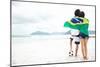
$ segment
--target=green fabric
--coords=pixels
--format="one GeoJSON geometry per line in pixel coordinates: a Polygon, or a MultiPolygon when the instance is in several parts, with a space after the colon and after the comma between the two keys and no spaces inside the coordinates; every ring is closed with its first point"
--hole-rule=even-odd
{"type": "Polygon", "coordinates": [[[68,28],[76,29],[83,33],[87,35],[89,35],[88,32],[89,21],[84,18],[83,21],[83,23],[72,23],[71,21],[67,21],[64,23],[64,27],[70,27],[68,28]]]}

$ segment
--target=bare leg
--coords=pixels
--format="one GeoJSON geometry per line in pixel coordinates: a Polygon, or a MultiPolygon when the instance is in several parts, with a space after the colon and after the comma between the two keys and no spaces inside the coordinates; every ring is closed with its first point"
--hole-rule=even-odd
{"type": "Polygon", "coordinates": [[[76,44],[75,55],[76,57],[77,55],[79,46],[77,45],[79,44],[76,44]]]}
{"type": "Polygon", "coordinates": [[[72,51],[72,43],[73,39],[71,37],[70,39],[70,51],[72,51]]]}
{"type": "Polygon", "coordinates": [[[83,59],[85,55],[84,52],[84,39],[82,39],[84,38],[80,39],[81,43],[81,49],[83,57],[83,59]]]}
{"type": "Polygon", "coordinates": [[[69,56],[73,56],[72,45],[72,43],[73,39],[71,37],[70,39],[70,47],[69,56]]]}
{"type": "Polygon", "coordinates": [[[87,44],[88,38],[85,38],[85,39],[84,43],[85,41],[84,46],[85,58],[87,61],[87,44]]]}

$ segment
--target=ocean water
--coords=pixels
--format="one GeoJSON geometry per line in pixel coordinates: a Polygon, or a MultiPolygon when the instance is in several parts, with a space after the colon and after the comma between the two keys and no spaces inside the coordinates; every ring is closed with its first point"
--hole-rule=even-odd
{"type": "MultiPolygon", "coordinates": [[[[68,39],[72,36],[70,35],[31,35],[25,36],[27,35],[23,35],[19,36],[12,36],[12,43],[21,43],[22,41],[22,43],[26,42],[30,41],[29,42],[33,40],[48,40],[52,39],[50,40],[57,39],[68,39]]],[[[94,34],[90,34],[92,35],[88,35],[91,36],[96,36],[94,34]]]]}

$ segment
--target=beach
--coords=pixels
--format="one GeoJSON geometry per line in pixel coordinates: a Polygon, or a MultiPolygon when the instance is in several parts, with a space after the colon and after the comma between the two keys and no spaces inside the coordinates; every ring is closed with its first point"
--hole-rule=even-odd
{"type": "MultiPolygon", "coordinates": [[[[65,63],[69,62],[67,63],[72,62],[79,62],[84,61],[82,57],[81,50],[81,45],[79,45],[78,55],[77,57],[73,56],[74,57],[69,57],[68,52],[69,54],[69,46],[70,42],[69,44],[70,41],[68,35],[67,37],[63,36],[56,35],[58,36],[53,35],[54,36],[36,36],[20,37],[12,37],[12,64],[13,66],[20,65],[24,65],[39,64],[55,63],[63,63],[67,62],[65,63]]],[[[95,61],[95,39],[96,38],[93,37],[89,38],[88,45],[87,43],[88,49],[88,60],[86,61],[95,61]]],[[[73,41],[73,51],[75,50],[75,46],[76,46],[73,41]]]]}

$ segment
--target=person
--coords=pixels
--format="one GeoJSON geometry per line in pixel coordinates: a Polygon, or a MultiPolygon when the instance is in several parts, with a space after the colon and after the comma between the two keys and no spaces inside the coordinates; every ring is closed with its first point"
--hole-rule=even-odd
{"type": "MultiPolygon", "coordinates": [[[[84,31],[87,31],[87,34],[86,34],[81,31],[80,32],[79,37],[80,35],[81,48],[82,53],[84,61],[85,60],[89,59],[87,57],[87,44],[89,36],[88,33],[88,25],[87,28],[84,28],[84,31]]],[[[80,12],[79,16],[82,20],[83,18],[83,22],[88,24],[89,22],[90,21],[86,18],[83,17],[85,17],[85,13],[83,11],[81,12],[80,12]]]]}
{"type": "Polygon", "coordinates": [[[73,56],[73,52],[72,48],[73,50],[72,45],[72,41],[73,43],[73,40],[76,45],[75,52],[75,56],[77,57],[78,50],[79,48],[80,40],[79,35],[79,31],[77,30],[71,29],[70,33],[71,31],[70,43],[70,47],[69,56],[73,56]]]}
{"type": "Polygon", "coordinates": [[[74,23],[70,20],[69,20],[64,23],[64,27],[70,27],[68,28],[79,30],[79,35],[81,44],[81,48],[83,59],[85,60],[89,59],[87,57],[87,44],[89,36],[89,32],[88,29],[89,25],[89,21],[86,17],[85,19],[85,14],[82,10],[79,14],[79,19],[81,19],[81,22],[79,23],[74,23]]]}
{"type": "MultiPolygon", "coordinates": [[[[78,51],[80,42],[79,35],[79,30],[73,29],[71,29],[70,32],[71,35],[70,40],[70,47],[69,56],[73,56],[73,52],[72,48],[73,50],[72,46],[73,38],[75,41],[76,46],[75,51],[75,56],[77,56],[78,51]]],[[[74,13],[75,17],[71,19],[71,22],[75,23],[79,23],[83,21],[79,18],[80,10],[78,9],[76,9],[74,13]]]]}

